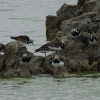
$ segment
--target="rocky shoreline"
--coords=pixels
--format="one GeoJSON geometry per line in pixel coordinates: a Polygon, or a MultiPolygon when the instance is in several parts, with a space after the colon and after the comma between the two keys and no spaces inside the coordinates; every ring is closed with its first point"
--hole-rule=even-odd
{"type": "Polygon", "coordinates": [[[56,41],[58,37],[60,40],[65,42],[65,46],[64,50],[60,51],[59,54],[60,55],[64,58],[64,62],[65,62],[64,66],[59,68],[56,68],[52,66],[52,61],[55,54],[50,55],[45,57],[36,56],[35,57],[33,53],[27,51],[27,48],[15,42],[11,42],[6,45],[5,48],[5,53],[4,55],[0,55],[0,76],[11,77],[31,77],[32,75],[45,74],[50,74],[51,76],[58,77],[64,77],[68,76],[69,73],[78,72],[86,72],[95,71],[99,72],[100,70],[100,42],[99,40],[94,49],[93,46],[89,44],[88,38],[90,35],[90,31],[88,30],[88,26],[91,31],[91,32],[96,33],[99,39],[100,37],[100,0],[78,0],[78,4],[76,5],[70,5],[64,4],[57,12],[57,16],[47,16],[46,23],[46,34],[48,39],[55,39],[50,42],[56,41]],[[70,32],[74,28],[78,28],[80,31],[82,35],[82,38],[79,38],[77,43],[76,44],[70,32]],[[28,62],[22,62],[22,58],[23,54],[27,54],[28,56],[31,60],[28,62]]]}

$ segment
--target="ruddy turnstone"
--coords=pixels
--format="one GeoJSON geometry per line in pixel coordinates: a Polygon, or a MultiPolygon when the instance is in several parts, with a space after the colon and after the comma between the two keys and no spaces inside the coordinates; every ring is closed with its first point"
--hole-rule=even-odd
{"type": "Polygon", "coordinates": [[[71,33],[74,38],[80,36],[80,31],[77,29],[75,28],[71,30],[71,33]]]}
{"type": "Polygon", "coordinates": [[[38,49],[35,50],[35,52],[38,52],[45,53],[45,57],[46,55],[46,53],[50,51],[59,51],[65,48],[65,45],[63,41],[61,42],[62,41],[59,41],[55,42],[50,42],[42,46],[38,49]]]}
{"type": "Polygon", "coordinates": [[[24,44],[28,44],[32,43],[33,45],[33,40],[32,40],[27,36],[23,35],[23,36],[11,37],[11,39],[13,39],[17,41],[19,43],[24,44]]]}
{"type": "Polygon", "coordinates": [[[96,35],[96,29],[94,33],[92,32],[91,31],[87,25],[87,28],[89,32],[91,35],[89,39],[89,43],[93,45],[97,44],[98,40],[98,37],[96,35]]]}
{"type": "Polygon", "coordinates": [[[0,52],[3,52],[5,48],[5,45],[1,44],[0,45],[0,52]]]}
{"type": "Polygon", "coordinates": [[[96,34],[91,34],[91,37],[89,39],[89,43],[93,45],[97,44],[98,40],[98,36],[97,38],[96,34]]]}
{"type": "Polygon", "coordinates": [[[22,61],[25,62],[29,62],[30,60],[30,59],[27,54],[23,54],[23,56],[22,61]]]}
{"type": "Polygon", "coordinates": [[[60,67],[64,66],[63,58],[60,56],[60,57],[57,55],[56,55],[53,60],[52,62],[52,66],[56,67],[60,67]]]}
{"type": "Polygon", "coordinates": [[[47,46],[49,49],[55,51],[59,51],[65,48],[65,44],[62,40],[61,42],[56,42],[53,44],[47,46]]]}

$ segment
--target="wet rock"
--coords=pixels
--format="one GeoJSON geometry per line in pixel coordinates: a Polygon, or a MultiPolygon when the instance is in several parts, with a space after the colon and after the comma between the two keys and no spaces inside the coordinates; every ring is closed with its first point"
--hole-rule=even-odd
{"type": "Polygon", "coordinates": [[[94,71],[98,71],[98,62],[96,61],[94,61],[91,66],[91,70],[94,71]]]}

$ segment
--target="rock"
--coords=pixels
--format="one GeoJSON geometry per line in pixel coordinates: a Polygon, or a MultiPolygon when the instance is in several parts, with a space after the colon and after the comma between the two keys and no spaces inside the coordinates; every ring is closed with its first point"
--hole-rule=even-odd
{"type": "Polygon", "coordinates": [[[93,19],[97,16],[98,16],[98,13],[92,12],[91,13],[85,14],[84,14],[81,16],[77,17],[67,20],[63,21],[61,25],[61,31],[62,31],[64,36],[69,35],[67,34],[71,33],[71,29],[76,28],[78,28],[81,33],[84,32],[88,32],[89,34],[89,32],[87,27],[91,28],[89,27],[92,27],[94,32],[94,30],[99,30],[97,29],[97,25],[92,22],[93,19]]]}
{"type": "MultiPolygon", "coordinates": [[[[45,74],[49,74],[56,77],[64,77],[68,75],[68,73],[66,67],[61,67],[60,69],[54,68],[51,64],[51,63],[53,59],[53,58],[51,55],[49,58],[49,56],[45,58],[44,57],[34,56],[35,55],[27,51],[26,47],[21,46],[23,45],[18,44],[15,42],[11,42],[7,44],[5,50],[5,55],[2,56],[3,55],[0,55],[1,57],[0,60],[1,58],[0,63],[0,76],[11,77],[31,77],[33,75],[45,74]],[[22,59],[23,54],[25,54],[26,52],[29,58],[30,56],[31,60],[28,62],[23,62],[22,59]]],[[[52,42],[59,41],[59,38],[57,38],[52,42]]]]}
{"type": "Polygon", "coordinates": [[[85,60],[79,61],[81,60],[70,60],[69,67],[70,65],[70,72],[84,72],[89,71],[91,67],[90,68],[89,61],[84,59],[85,60]]]}
{"type": "Polygon", "coordinates": [[[1,58],[0,59],[1,59],[0,62],[0,73],[3,77],[4,76],[16,77],[14,76],[19,77],[27,77],[31,76],[30,67],[29,69],[29,64],[27,63],[22,62],[23,53],[24,55],[26,53],[31,60],[34,56],[35,55],[27,51],[26,47],[24,47],[21,45],[15,42],[11,42],[6,45],[5,46],[5,54],[1,56],[3,57],[1,58]],[[21,69],[22,70],[18,72],[19,67],[21,69]]]}
{"type": "Polygon", "coordinates": [[[57,11],[57,17],[58,15],[61,19],[66,20],[74,17],[74,11],[75,13],[78,8],[76,5],[71,5],[63,4],[61,8],[57,11]]]}
{"type": "Polygon", "coordinates": [[[52,62],[54,55],[51,55],[47,57],[46,56],[45,61],[43,66],[45,70],[45,74],[49,74],[55,77],[64,77],[68,76],[68,72],[66,68],[66,66],[60,67],[61,68],[56,68],[52,66],[52,62]]]}
{"type": "Polygon", "coordinates": [[[53,33],[53,37],[55,33],[60,30],[60,25],[62,21],[63,20],[56,16],[47,16],[46,19],[46,34],[48,38],[48,40],[52,39],[52,35],[53,33]]]}
{"type": "MultiPolygon", "coordinates": [[[[55,25],[51,25],[51,23],[46,24],[46,31],[47,29],[46,33],[48,39],[48,37],[53,37],[49,39],[53,39],[57,36],[61,37],[64,36],[65,32],[67,33],[65,34],[69,33],[69,31],[73,28],[80,28],[81,32],[85,32],[83,31],[87,32],[88,31],[87,28],[88,22],[90,27],[92,26],[95,27],[91,29],[97,29],[97,23],[94,22],[93,19],[100,15],[99,12],[100,14],[100,1],[98,0],[78,0],[78,1],[77,5],[71,5],[63,4],[61,8],[57,11],[57,16],[54,17],[56,18],[60,17],[59,18],[60,21],[61,19],[60,24],[57,24],[59,28],[53,28],[51,27],[56,25],[54,24],[55,25]],[[59,30],[61,34],[59,36],[59,30]],[[49,29],[48,27],[49,25],[49,29]],[[67,24],[64,24],[65,23],[67,24]]],[[[58,21],[53,20],[53,24],[54,23],[58,21]]],[[[54,20],[53,16],[51,19],[53,18],[54,20]]],[[[99,17],[98,20],[100,19],[99,17]]],[[[98,29],[99,31],[99,28],[98,29]]]]}
{"type": "Polygon", "coordinates": [[[30,68],[31,73],[35,75],[42,74],[46,73],[45,72],[44,68],[43,67],[44,61],[45,61],[44,57],[37,56],[39,57],[33,57],[35,58],[31,59],[29,68],[30,68]]]}
{"type": "MultiPolygon", "coordinates": [[[[47,33],[47,37],[49,32],[49,37],[51,36],[55,38],[58,37],[65,42],[65,49],[57,53],[63,56],[65,60],[65,64],[64,68],[66,69],[66,72],[75,72],[96,71],[100,71],[100,65],[99,61],[100,57],[100,41],[95,45],[91,45],[89,42],[90,36],[91,38],[91,33],[95,33],[99,39],[100,37],[100,5],[100,0],[78,0],[78,1],[77,5],[72,5],[63,4],[61,8],[57,11],[57,16],[54,17],[56,18],[60,17],[58,18],[62,21],[61,22],[57,27],[59,27],[58,30],[55,28],[51,30],[49,29],[54,25],[52,25],[48,23],[48,26],[51,25],[48,29],[47,33]],[[82,35],[76,38],[73,38],[72,34],[71,36],[71,31],[73,28],[77,28],[80,32],[81,34],[82,35]],[[76,41],[78,42],[75,42],[76,41]]],[[[52,58],[47,57],[44,63],[46,67],[48,72],[53,74],[56,75],[56,73],[60,73],[58,72],[60,71],[56,72],[58,70],[54,70],[50,64],[52,58]],[[47,63],[48,62],[50,63],[47,63]]],[[[53,22],[54,23],[57,21],[53,22]]],[[[62,72],[63,74],[63,71],[62,72]]]]}
{"type": "Polygon", "coordinates": [[[26,47],[19,44],[15,42],[11,42],[6,45],[5,46],[5,53],[4,55],[0,55],[0,76],[21,77],[31,77],[32,75],[45,74],[49,74],[54,77],[64,77],[68,76],[69,73],[77,72],[96,71],[100,71],[100,41],[98,40],[97,44],[95,45],[91,45],[89,42],[89,40],[92,32],[96,34],[98,38],[100,38],[100,5],[100,0],[78,0],[78,1],[77,5],[70,5],[64,4],[57,12],[57,16],[50,16],[52,15],[47,16],[46,21],[46,33],[47,37],[49,40],[54,39],[50,42],[53,43],[56,41],[64,41],[65,45],[65,47],[61,52],[60,50],[57,54],[62,56],[64,59],[64,66],[62,67],[56,68],[52,66],[52,61],[55,54],[52,54],[46,57],[34,56],[34,54],[28,51],[26,47]],[[71,31],[73,28],[77,28],[80,32],[81,35],[80,36],[75,38],[75,37],[72,36],[71,31]],[[22,59],[23,54],[27,54],[30,59],[30,61],[28,62],[23,62],[22,59]]]}
{"type": "Polygon", "coordinates": [[[94,71],[98,71],[98,62],[96,61],[95,60],[91,66],[91,70],[94,71]]]}
{"type": "Polygon", "coordinates": [[[5,47],[5,54],[6,58],[10,56],[9,55],[11,56],[16,55],[19,57],[23,57],[21,56],[26,53],[27,54],[29,55],[27,56],[32,56],[33,58],[34,55],[32,53],[28,52],[26,47],[21,45],[16,42],[12,42],[8,43],[5,47]]]}
{"type": "Polygon", "coordinates": [[[78,0],[77,6],[78,5],[80,7],[84,4],[86,0],[78,0]]]}
{"type": "Polygon", "coordinates": [[[96,1],[89,1],[85,3],[82,7],[83,8],[81,8],[83,12],[92,12],[96,6],[96,1]]]}

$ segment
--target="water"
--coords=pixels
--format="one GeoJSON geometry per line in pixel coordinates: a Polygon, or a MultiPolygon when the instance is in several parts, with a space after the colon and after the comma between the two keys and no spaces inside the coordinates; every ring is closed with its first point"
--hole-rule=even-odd
{"type": "Polygon", "coordinates": [[[1,79],[0,82],[0,100],[100,100],[100,78],[84,77],[72,77],[60,79],[55,79],[51,77],[32,77],[34,78],[26,79],[21,79],[17,78],[11,79],[1,79]]]}
{"type": "MultiPolygon", "coordinates": [[[[77,75],[75,76],[74,76],[62,79],[57,79],[50,77],[35,77],[27,79],[22,78],[6,79],[0,79],[0,100],[100,100],[100,78],[98,77],[94,77],[94,78],[88,75],[88,78],[87,76],[83,77],[78,77],[77,75]]],[[[46,16],[49,15],[56,15],[56,11],[60,8],[63,3],[74,4],[78,3],[77,2],[77,0],[0,0],[0,42],[5,44],[11,41],[10,36],[24,35],[28,35],[30,37],[34,40],[34,46],[30,45],[27,45],[28,50],[32,52],[34,52],[34,50],[42,45],[48,41],[46,41],[45,30],[45,24],[46,16]]],[[[38,53],[37,53],[36,55],[43,55],[38,53]]]]}
{"type": "MultiPolygon", "coordinates": [[[[13,40],[10,39],[10,36],[27,35],[34,40],[34,46],[30,45],[26,45],[29,51],[34,52],[35,49],[39,48],[39,47],[47,42],[45,32],[46,34],[45,24],[46,16],[49,15],[56,15],[56,11],[62,6],[62,4],[66,3],[71,4],[76,4],[77,2],[77,0],[45,0],[0,0],[0,42],[5,44],[13,40]]],[[[45,55],[43,54],[38,53],[34,55],[45,55]]]]}

